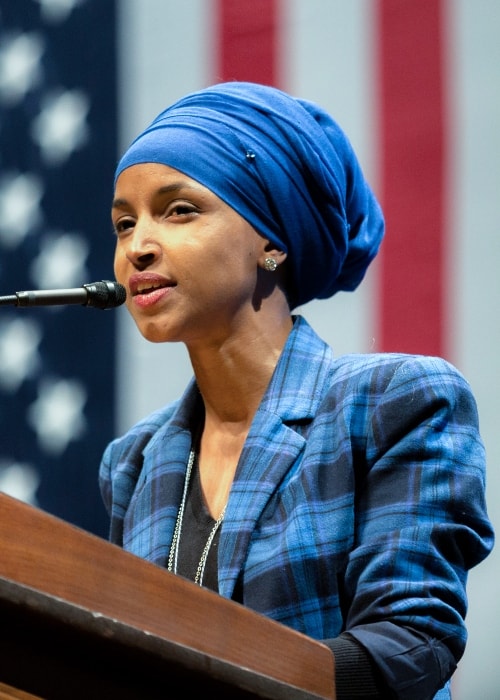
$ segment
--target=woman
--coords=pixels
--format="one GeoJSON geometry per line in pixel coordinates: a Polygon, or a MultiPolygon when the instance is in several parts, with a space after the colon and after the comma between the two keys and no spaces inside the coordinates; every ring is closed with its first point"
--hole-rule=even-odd
{"type": "Polygon", "coordinates": [[[102,493],[111,518],[111,540],[134,553],[323,642],[335,654],[337,698],[416,698],[449,697],[447,684],[465,647],[466,573],[489,553],[493,538],[484,500],[484,457],[474,400],[465,379],[445,360],[398,354],[355,355],[336,358],[303,318],[291,314],[295,306],[357,287],[380,245],[384,229],[383,216],[345,135],[323,109],[274,89],[247,83],[219,84],[185,97],[157,117],[129,148],[117,166],[112,214],[116,237],[115,276],[127,289],[127,306],[141,333],[152,342],[184,342],[195,377],[180,400],[146,418],[107,448],[100,471],[102,493]]]}

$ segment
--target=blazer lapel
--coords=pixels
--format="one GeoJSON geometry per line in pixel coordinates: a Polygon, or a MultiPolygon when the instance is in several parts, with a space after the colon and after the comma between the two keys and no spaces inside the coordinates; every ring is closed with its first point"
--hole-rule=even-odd
{"type": "Polygon", "coordinates": [[[306,440],[294,426],[312,420],[316,413],[318,404],[329,383],[328,378],[333,370],[333,357],[330,349],[315,333],[303,318],[298,317],[283,351],[268,388],[253,422],[243,449],[231,491],[221,532],[219,548],[219,592],[226,597],[231,597],[237,580],[245,561],[252,533],[265,508],[290,469],[297,461],[305,449],[306,440]]]}
{"type": "Polygon", "coordinates": [[[245,559],[252,533],[263,511],[292,464],[296,461],[306,441],[294,431],[284,425],[278,416],[262,412],[254,423],[243,449],[238,470],[233,483],[220,536],[219,553],[219,592],[226,597],[232,597],[235,584],[245,559]],[[270,432],[274,437],[269,441],[270,432]]]}
{"type": "Polygon", "coordinates": [[[174,412],[157,431],[144,449],[142,469],[126,515],[125,531],[128,539],[124,541],[124,547],[138,555],[161,566],[167,567],[169,551],[178,510],[182,497],[186,470],[192,443],[192,432],[190,426],[195,425],[200,409],[200,398],[196,385],[192,381],[174,412]]]}

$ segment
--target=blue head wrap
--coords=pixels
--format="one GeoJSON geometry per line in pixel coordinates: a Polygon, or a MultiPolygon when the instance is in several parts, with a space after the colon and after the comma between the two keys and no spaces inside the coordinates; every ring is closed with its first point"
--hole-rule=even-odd
{"type": "Polygon", "coordinates": [[[233,82],[218,84],[188,95],[165,110],[135,139],[118,164],[115,177],[134,164],[150,162],[165,164],[185,174],[208,188],[246,219],[259,233],[288,254],[286,264],[289,271],[287,291],[291,309],[315,298],[328,298],[340,290],[351,291],[357,287],[378,250],[384,231],[384,221],[380,207],[364,177],[357,159],[345,134],[327,113],[315,104],[295,98],[275,88],[252,83],[233,82]]]}

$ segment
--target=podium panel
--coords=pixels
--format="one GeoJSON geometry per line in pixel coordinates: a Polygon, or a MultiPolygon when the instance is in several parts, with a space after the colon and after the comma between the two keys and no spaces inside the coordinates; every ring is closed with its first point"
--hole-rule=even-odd
{"type": "Polygon", "coordinates": [[[219,700],[261,698],[280,700],[335,700],[333,657],[324,645],[143,560],[91,534],[1,493],[0,496],[0,698],[62,700],[95,697],[137,700],[185,698],[187,693],[215,694],[219,700]],[[5,695],[8,689],[21,695],[5,695]]]}

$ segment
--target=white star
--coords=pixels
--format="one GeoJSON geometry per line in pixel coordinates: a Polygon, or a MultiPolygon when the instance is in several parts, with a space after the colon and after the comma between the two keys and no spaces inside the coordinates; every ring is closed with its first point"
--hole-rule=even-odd
{"type": "Polygon", "coordinates": [[[43,193],[41,181],[36,176],[28,174],[11,174],[3,176],[0,182],[0,243],[7,248],[14,248],[19,245],[30,231],[42,219],[40,204],[43,193]]]}
{"type": "Polygon", "coordinates": [[[9,322],[3,322],[0,326],[0,386],[4,391],[14,393],[27,378],[32,376],[40,363],[38,352],[38,347],[42,337],[41,330],[37,324],[29,319],[16,319],[9,322]]]}
{"type": "Polygon", "coordinates": [[[58,165],[63,163],[74,151],[85,143],[88,137],[88,128],[85,121],[89,108],[89,101],[82,91],[73,90],[50,95],[44,99],[42,109],[38,117],[33,121],[32,130],[32,136],[35,142],[40,146],[43,157],[49,165],[58,165]]]}
{"type": "Polygon", "coordinates": [[[40,386],[38,398],[28,409],[28,421],[37,434],[38,440],[42,448],[48,453],[54,455],[59,455],[63,453],[70,441],[75,440],[84,433],[86,425],[82,410],[86,401],[86,393],[82,384],[75,380],[44,380],[40,386]]]}
{"type": "Polygon", "coordinates": [[[82,0],[37,0],[41,7],[42,18],[46,21],[55,23],[64,21],[77,5],[81,4],[82,0]]]}
{"type": "Polygon", "coordinates": [[[6,104],[14,104],[21,100],[27,93],[31,89],[40,82],[41,73],[40,60],[44,50],[44,43],[40,36],[35,33],[10,35],[0,47],[0,100],[6,104]]]}
{"type": "Polygon", "coordinates": [[[36,498],[36,491],[40,482],[39,476],[37,472],[31,465],[24,463],[10,462],[4,459],[0,464],[0,491],[29,504],[34,506],[38,505],[36,498]]]}
{"type": "Polygon", "coordinates": [[[42,244],[41,252],[31,265],[31,275],[37,287],[42,288],[69,288],[78,284],[88,276],[84,265],[88,252],[88,244],[81,235],[68,233],[59,235],[55,234],[47,237],[42,244]]]}

